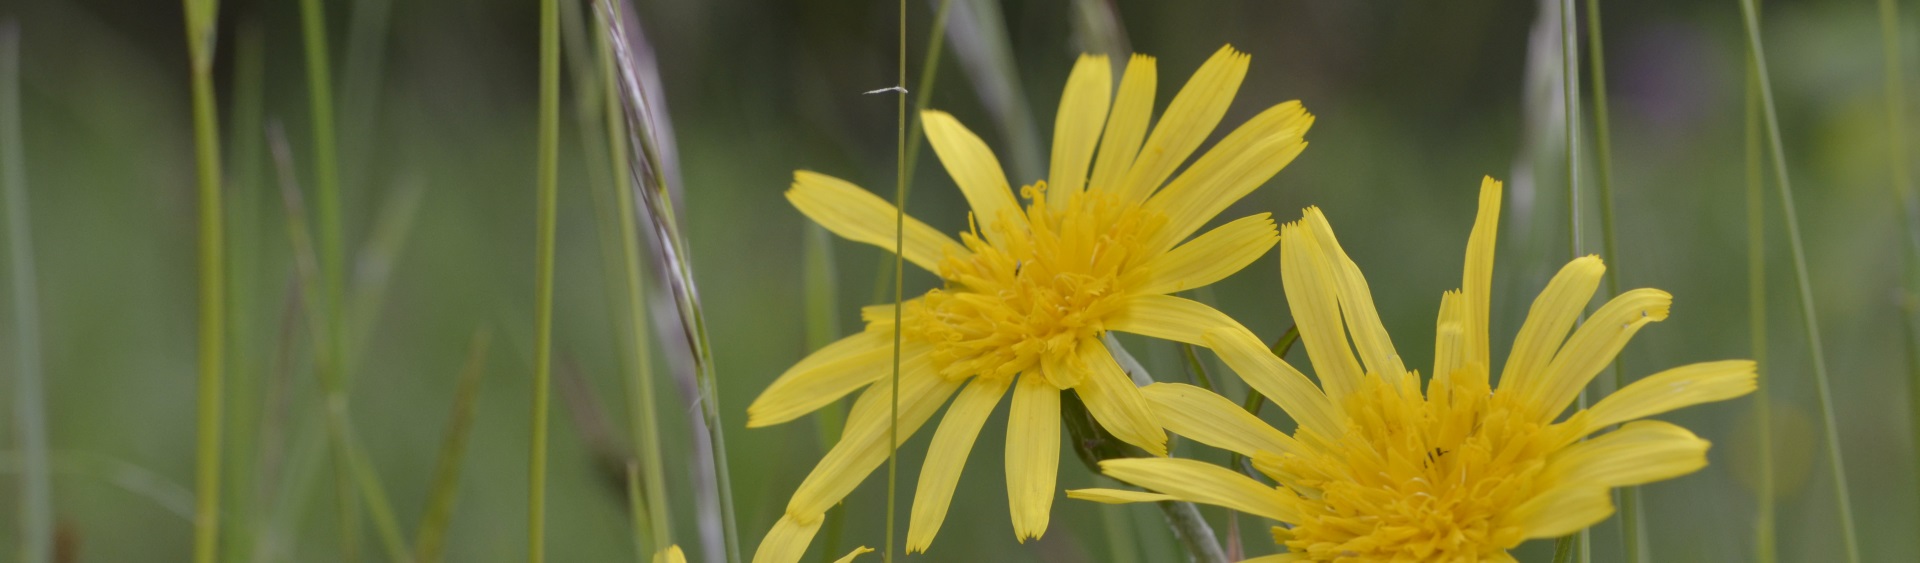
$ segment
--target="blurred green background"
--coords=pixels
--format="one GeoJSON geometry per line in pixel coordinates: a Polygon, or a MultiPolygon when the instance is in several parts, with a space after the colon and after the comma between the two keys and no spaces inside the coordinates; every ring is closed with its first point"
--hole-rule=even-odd
{"type": "MultiPolygon", "coordinates": [[[[449,561],[510,561],[524,556],[534,263],[536,3],[462,0],[358,0],[329,2],[347,239],[356,289],[386,287],[354,329],[364,352],[353,370],[352,420],[408,534],[419,520],[470,336],[483,327],[494,335],[449,538],[449,561]]],[[[1271,104],[1298,98],[1319,117],[1304,155],[1222,218],[1266,212],[1291,221],[1305,205],[1321,205],[1369,280],[1385,321],[1412,365],[1427,363],[1439,293],[1456,285],[1480,175],[1509,180],[1495,287],[1493,344],[1500,355],[1545,279],[1569,258],[1555,39],[1537,3],[1509,0],[1429,3],[1253,1],[1187,3],[1120,0],[1111,4],[1133,50],[1160,57],[1160,105],[1224,42],[1252,54],[1252,69],[1218,135],[1271,104]]],[[[195,199],[185,43],[177,3],[143,0],[0,0],[0,14],[22,24],[24,133],[60,542],[78,562],[185,561],[190,550],[195,388],[195,199]]],[[[823,450],[811,420],[746,430],[744,406],[807,350],[801,267],[805,222],[780,196],[795,168],[823,171],[889,194],[894,172],[895,98],[860,93],[895,84],[896,6],[891,2],[642,1],[635,7],[657,57],[683,178],[684,222],[714,344],[743,548],[752,550],[823,450]]],[[[1764,3],[1767,42],[1866,559],[1915,560],[1920,516],[1900,303],[1901,227],[1889,180],[1879,23],[1871,1],[1794,0],[1764,3]]],[[[1743,39],[1736,2],[1604,1],[1622,285],[1660,287],[1676,295],[1672,319],[1643,331],[1620,360],[1635,378],[1687,362],[1749,356],[1744,168],[1743,39]]],[[[236,52],[251,28],[263,39],[262,115],[286,127],[297,178],[312,197],[311,136],[296,2],[224,1],[216,76],[228,154],[231,237],[257,260],[236,264],[235,371],[261,381],[243,400],[263,412],[256,483],[266,560],[337,561],[339,542],[311,352],[297,306],[285,215],[259,130],[234,131],[236,52]]],[[[626,443],[617,333],[591,191],[605,160],[577,119],[582,92],[564,76],[549,554],[553,562],[631,560],[619,461],[626,443]]],[[[1762,369],[1774,392],[1782,560],[1833,560],[1841,547],[1778,195],[1767,185],[1770,362],[1762,369]]],[[[1644,488],[1651,552],[1660,561],[1749,561],[1754,555],[1752,397],[1668,415],[1716,444],[1705,471],[1644,488]]],[[[1100,506],[1059,498],[1045,539],[1016,544],[1007,519],[998,413],[975,448],[948,521],[926,561],[1113,561],[1100,506]]],[[[1015,0],[994,4],[1018,68],[1018,85],[1043,144],[1072,58],[1092,39],[1076,3],[1015,0]]],[[[663,360],[660,394],[677,539],[700,561],[689,408],[663,360]]],[[[1272,255],[1200,295],[1270,339],[1290,325],[1272,255]]],[[[930,106],[954,112],[1011,163],[1010,140],[977,93],[990,77],[969,73],[949,48],[930,106]]],[[[858,330],[857,307],[873,301],[880,250],[834,242],[840,331],[858,330]]],[[[925,150],[909,212],[948,232],[961,230],[965,203],[925,150]]],[[[883,544],[884,478],[878,474],[848,499],[843,548],[883,544]]],[[[1143,562],[1180,560],[1156,510],[1118,509],[1143,562]]],[[[1188,378],[1177,349],[1164,342],[1125,340],[1160,380],[1188,378]]],[[[17,542],[17,459],[7,452],[0,546],[17,542]]],[[[909,1],[909,63],[918,67],[935,3],[909,1]]],[[[901,531],[926,434],[902,449],[901,531]]],[[[1242,516],[1237,526],[1250,555],[1272,552],[1265,522],[1242,516]]],[[[1620,559],[1617,518],[1595,528],[1597,560],[1620,559]]],[[[1096,482],[1071,456],[1063,456],[1063,489],[1096,482]]],[[[1599,252],[1597,198],[1587,202],[1585,252],[1599,252]]],[[[1186,444],[1180,454],[1220,462],[1225,454],[1186,444]]],[[[1549,542],[1532,542],[1518,556],[1545,561],[1549,542]]],[[[909,294],[934,283],[924,273],[906,280],[909,294]]],[[[379,560],[376,538],[365,531],[362,550],[379,560]]],[[[11,326],[0,350],[15,367],[11,326]]],[[[1205,509],[1224,536],[1227,514],[1205,509]]],[[[671,331],[658,346],[684,346],[671,331]]]]}

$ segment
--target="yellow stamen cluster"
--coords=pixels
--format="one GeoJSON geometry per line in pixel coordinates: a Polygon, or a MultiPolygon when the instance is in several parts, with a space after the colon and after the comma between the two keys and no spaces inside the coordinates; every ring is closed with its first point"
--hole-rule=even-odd
{"type": "MultiPolygon", "coordinates": [[[[1306,448],[1302,454],[1263,455],[1256,461],[1264,472],[1281,477],[1298,494],[1287,499],[1303,518],[1292,529],[1274,528],[1275,540],[1316,560],[1419,561],[1475,561],[1504,558],[1505,550],[1525,539],[1521,523],[1504,518],[1550,483],[1541,478],[1550,455],[1578,439],[1576,424],[1542,424],[1511,391],[1490,391],[1482,368],[1470,365],[1447,378],[1437,378],[1424,398],[1412,373],[1393,384],[1376,376],[1344,402],[1353,424],[1347,433],[1329,445],[1306,448]]],[[[1300,437],[1309,444],[1324,439],[1304,430],[1300,437]]]]}
{"type": "Polygon", "coordinates": [[[1067,365],[1078,346],[1105,332],[1104,319],[1117,310],[1131,285],[1142,275],[1137,265],[1147,258],[1145,244],[1166,222],[1164,215],[1100,190],[1071,194],[1063,205],[1049,204],[1044,181],[1020,190],[1027,202],[1023,220],[997,221],[994,236],[983,236],[977,228],[961,236],[969,254],[949,253],[939,264],[939,275],[948,282],[945,289],[936,289],[904,310],[905,337],[933,344],[932,358],[944,376],[955,378],[975,376],[1009,378],[1021,372],[1044,373],[1050,383],[1062,389],[1075,385],[1084,369],[1067,365]]]}

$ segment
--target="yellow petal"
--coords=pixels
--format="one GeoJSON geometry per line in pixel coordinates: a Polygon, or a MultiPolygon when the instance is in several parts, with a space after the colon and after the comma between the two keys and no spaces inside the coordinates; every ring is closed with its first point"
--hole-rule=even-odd
{"type": "Polygon", "coordinates": [[[1167,456],[1166,436],[1152,408],[1133,381],[1115,360],[1104,344],[1095,341],[1081,343],[1078,348],[1080,362],[1089,370],[1074,389],[1089,411],[1100,425],[1120,440],[1139,447],[1156,456],[1167,456]]]}
{"type": "Polygon", "coordinates": [[[687,560],[681,548],[675,544],[655,554],[654,563],[687,563],[687,560]]]}
{"type": "Polygon", "coordinates": [[[1304,555],[1289,553],[1280,553],[1246,559],[1241,560],[1239,563],[1291,563],[1310,560],[1304,555]]]}
{"type": "Polygon", "coordinates": [[[874,552],[874,549],[865,546],[861,546],[844,556],[836,560],[835,563],[850,563],[853,561],[860,555],[874,552]]]}
{"type": "Polygon", "coordinates": [[[1072,195],[1080,193],[1085,185],[1091,161],[1111,102],[1112,76],[1108,58],[1103,55],[1082,55],[1076,63],[1067,81],[1057,113],[1048,181],[1048,201],[1054,209],[1063,209],[1072,195]]]}
{"type": "MultiPolygon", "coordinates": [[[[847,239],[872,245],[891,251],[896,247],[896,207],[875,195],[841,179],[808,171],[796,171],[794,182],[785,195],[789,202],[805,215],[833,233],[847,239]]],[[[938,263],[948,252],[964,256],[969,252],[954,239],[911,217],[906,217],[902,254],[907,261],[930,272],[938,273],[938,263]]]]}
{"type": "Polygon", "coordinates": [[[1006,444],[1005,465],[1012,523],[1019,541],[1043,536],[1049,523],[1051,503],[1054,497],[1060,451],[1060,392],[1042,378],[1029,375],[1018,377],[1011,408],[1006,444]]]}
{"type": "Polygon", "coordinates": [[[1637,485],[1673,478],[1699,470],[1707,465],[1706,453],[1710,444],[1684,428],[1663,421],[1644,420],[1629,423],[1617,430],[1570,446],[1551,457],[1542,478],[1559,486],[1591,486],[1616,487],[1637,485]]]}
{"type": "Polygon", "coordinates": [[[1634,382],[1601,400],[1588,410],[1588,427],[1595,429],[1659,414],[1696,404],[1724,400],[1744,395],[1756,389],[1756,363],[1750,360],[1729,360],[1697,363],[1663,371],[1634,382]]]}
{"type": "Polygon", "coordinates": [[[1552,538],[1568,535],[1603,521],[1614,512],[1607,487],[1576,486],[1552,489],[1529,500],[1509,513],[1503,526],[1520,526],[1524,538],[1552,538]]]}
{"type": "Polygon", "coordinates": [[[1147,131],[1155,95],[1157,76],[1156,60],[1149,55],[1134,54],[1123,74],[1099,147],[1090,182],[1091,189],[1117,190],[1134,161],[1147,131]]]}
{"type": "Polygon", "coordinates": [[[1024,228],[1025,219],[1009,185],[1000,163],[983,141],[949,114],[940,111],[926,110],[921,113],[922,122],[928,139],[937,155],[968,201],[984,237],[991,243],[1001,244],[1003,229],[1024,228]],[[1003,221],[1017,224],[1000,225],[1003,221]]]}
{"type": "Polygon", "coordinates": [[[1443,292],[1437,322],[1435,348],[1435,362],[1428,397],[1434,397],[1440,394],[1433,391],[1446,384],[1454,372],[1462,366],[1463,325],[1461,295],[1458,290],[1443,292]]]}
{"type": "Polygon", "coordinates": [[[1361,271],[1339,245],[1330,224],[1317,207],[1309,207],[1304,214],[1304,224],[1313,230],[1315,240],[1330,269],[1346,324],[1354,345],[1367,372],[1389,377],[1398,377],[1407,371],[1392,344],[1388,333],[1380,319],[1361,271]]]}
{"type": "MultiPolygon", "coordinates": [[[[1462,364],[1475,364],[1490,369],[1489,340],[1489,318],[1491,286],[1500,211],[1502,183],[1490,177],[1484,177],[1481,185],[1477,214],[1468,242],[1462,284],[1462,304],[1464,323],[1461,330],[1464,340],[1462,364]]],[[[1485,373],[1485,369],[1475,373],[1485,373]]]]}
{"type": "Polygon", "coordinates": [[[1206,334],[1207,345],[1251,387],[1261,393],[1295,420],[1301,428],[1314,430],[1325,436],[1341,436],[1346,425],[1344,416],[1334,403],[1303,374],[1277,356],[1253,334],[1243,330],[1214,330],[1206,334]]]}
{"type": "Polygon", "coordinates": [[[1068,498],[1091,501],[1106,504],[1125,504],[1145,502],[1155,502],[1179,500],[1167,495],[1147,492],[1116,489],[1092,488],[1069,490],[1065,491],[1068,498]]]}
{"type": "Polygon", "coordinates": [[[1360,388],[1363,373],[1351,350],[1343,323],[1331,265],[1321,250],[1312,229],[1297,223],[1282,226],[1281,256],[1283,288],[1301,337],[1322,386],[1334,404],[1342,404],[1343,398],[1360,388]]]}
{"type": "Polygon", "coordinates": [[[804,520],[790,513],[779,519],[758,547],[753,558],[753,563],[797,563],[804,555],[811,540],[817,533],[822,523],[822,518],[815,516],[804,520]]]}
{"type": "Polygon", "coordinates": [[[1241,512],[1285,522],[1298,522],[1299,518],[1284,502],[1281,492],[1244,475],[1225,468],[1193,460],[1174,458],[1132,458],[1101,461],[1102,474],[1125,482],[1187,501],[1224,507],[1241,512]]]}
{"type": "Polygon", "coordinates": [[[1278,241],[1275,225],[1269,213],[1261,213],[1225,224],[1145,263],[1139,269],[1148,276],[1134,291],[1151,294],[1171,294],[1209,285],[1239,271],[1266,254],[1278,241]]]}
{"type": "Polygon", "coordinates": [[[1501,388],[1523,393],[1539,379],[1576,320],[1585,310],[1605,271],[1605,267],[1598,257],[1586,256],[1571,261],[1558,272],[1534,301],[1515,341],[1499,382],[1501,388]]]}
{"type": "MultiPolygon", "coordinates": [[[[785,422],[804,415],[834,401],[882,376],[890,375],[893,337],[890,331],[863,331],[835,342],[809,355],[777,378],[748,408],[748,428],[757,428],[785,422]]],[[[905,343],[923,349],[924,345],[905,343]]]]}
{"type": "Polygon", "coordinates": [[[908,553],[924,552],[934,539],[945,518],[960,475],[982,426],[1008,388],[1008,380],[1001,378],[974,378],[956,397],[936,430],[924,460],[914,496],[906,549],[908,553]]]}
{"type": "Polygon", "coordinates": [[[1250,458],[1258,452],[1286,453],[1296,451],[1298,445],[1294,440],[1226,398],[1202,388],[1178,383],[1156,383],[1142,388],[1142,392],[1153,406],[1160,421],[1172,432],[1205,444],[1241,454],[1250,458]]]}
{"type": "Polygon", "coordinates": [[[1552,420],[1571,403],[1582,388],[1612,360],[1638,330],[1647,323],[1666,320],[1671,303],[1671,295],[1661,290],[1642,288],[1625,292],[1606,303],[1573,334],[1542,373],[1539,392],[1531,394],[1543,420],[1552,420]]]}
{"type": "Polygon", "coordinates": [[[1169,295],[1139,294],[1130,297],[1113,316],[1106,321],[1106,329],[1203,346],[1208,345],[1203,337],[1207,331],[1216,329],[1245,330],[1237,321],[1210,307],[1195,301],[1169,295]]]}
{"type": "MultiPolygon", "coordinates": [[[[787,507],[787,514],[811,517],[822,514],[852,491],[887,458],[892,382],[890,372],[869,386],[854,403],[839,441],[815,467],[795,492],[787,507]]],[[[902,443],[933,415],[957,389],[960,383],[938,374],[925,353],[917,357],[903,358],[900,379],[898,437],[902,443]]]]}
{"type": "Polygon", "coordinates": [[[1213,131],[1229,106],[1248,69],[1249,57],[1229,46],[1224,46],[1205,62],[1170,103],[1143,146],[1117,191],[1124,200],[1143,201],[1172,174],[1213,131]]]}
{"type": "Polygon", "coordinates": [[[1265,183],[1293,160],[1306,146],[1303,136],[1315,120],[1296,100],[1277,105],[1255,116],[1216,144],[1158,193],[1149,199],[1147,206],[1161,211],[1168,217],[1167,224],[1155,234],[1148,246],[1151,251],[1161,251],[1172,246],[1198,230],[1219,213],[1265,183]]]}

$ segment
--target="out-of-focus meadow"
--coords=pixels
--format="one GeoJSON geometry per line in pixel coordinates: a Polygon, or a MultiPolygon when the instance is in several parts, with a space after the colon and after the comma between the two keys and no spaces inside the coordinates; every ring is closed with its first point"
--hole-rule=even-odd
{"type": "MultiPolygon", "coordinates": [[[[529,412],[534,356],[536,1],[354,0],[326,3],[338,127],[343,227],[356,313],[349,324],[351,424],[405,534],[421,521],[473,334],[492,334],[446,540],[448,561],[513,561],[526,553],[529,412]]],[[[57,543],[77,561],[184,561],[191,550],[195,437],[196,204],[187,57],[179,4],[141,0],[4,0],[0,16],[19,20],[24,152],[57,543]]],[[[1440,292],[1456,286],[1480,176],[1510,180],[1494,292],[1493,349],[1504,351],[1535,293],[1569,256],[1556,21],[1549,2],[1119,2],[1111,4],[1125,45],[1160,58],[1162,104],[1209,53],[1228,43],[1252,55],[1251,71],[1223,125],[1232,125],[1277,102],[1299,98],[1318,118],[1303,156],[1222,217],[1268,212],[1291,221],[1309,204],[1324,209],[1368,278],[1386,324],[1411,365],[1427,363],[1440,292]]],[[[896,84],[897,8],[893,2],[641,1],[634,7],[657,61],[684,191],[678,202],[711,336],[742,546],[751,551],[824,449],[812,419],[747,430],[744,406],[809,348],[803,256],[809,225],[781,196],[796,168],[832,173],[888,196],[895,172],[895,97],[861,93],[896,84]]],[[[1920,513],[1900,287],[1904,237],[1890,174],[1880,18],[1872,1],[1766,1],[1765,37],[1863,551],[1867,561],[1915,560],[1920,513]]],[[[1674,293],[1673,317],[1642,331],[1620,360],[1632,377],[1695,361],[1750,357],[1744,38],[1737,1],[1603,1],[1620,282],[1674,293]]],[[[221,6],[215,81],[224,135],[235,307],[229,390],[228,448],[252,448],[256,461],[227,499],[256,505],[227,534],[246,529],[262,561],[337,561],[341,542],[321,398],[268,129],[284,126],[295,179],[313,205],[312,133],[298,3],[232,0],[221,6]]],[[[596,117],[601,91],[579,89],[592,36],[564,41],[548,555],[555,561],[629,561],[633,555],[623,471],[628,448],[617,301],[595,183],[608,181],[596,117]]],[[[956,0],[955,10],[1002,25],[1017,83],[971,66],[950,42],[930,100],[982,133],[1021,184],[1041,177],[1044,159],[1015,156],[1019,136],[1048,140],[1059,93],[1075,55],[1104,37],[1078,2],[956,0]],[[1000,87],[1030,118],[1001,128],[981,93],[1000,87]]],[[[1836,560],[1841,547],[1819,410],[1778,193],[1765,185],[1768,357],[1782,561],[1836,560]]],[[[1750,561],[1754,556],[1757,457],[1751,396],[1667,415],[1715,443],[1706,470],[1644,488],[1649,552],[1659,561],[1750,561]]],[[[924,561],[1113,561],[1111,530],[1128,535],[1136,561],[1178,561],[1177,547],[1151,506],[1117,509],[1059,498],[1045,539],[1016,544],[1007,515],[999,438],[977,444],[944,530],[924,561]]],[[[672,374],[678,327],[653,326],[674,534],[698,561],[711,556],[696,520],[694,402],[672,374]]],[[[1270,339],[1291,324],[1272,255],[1198,295],[1270,339]]],[[[5,369],[0,545],[17,546],[21,503],[15,387],[19,339],[10,321],[0,342],[5,369]]],[[[876,302],[880,250],[833,241],[836,336],[859,329],[857,307],[876,302]]],[[[925,150],[908,210],[946,232],[962,231],[965,201],[925,150]]],[[[848,498],[840,549],[884,543],[884,472],[848,498]]],[[[1159,380],[1188,379],[1179,350],[1164,341],[1124,340],[1159,380]]],[[[908,2],[909,88],[917,82],[935,2],[908,2]]],[[[902,524],[930,428],[901,450],[902,524]]],[[[1601,229],[1588,150],[1583,251],[1600,252],[1601,229]]],[[[1241,515],[1236,528],[1250,555],[1272,552],[1267,522],[1241,515]]],[[[1594,527],[1595,559],[1621,560],[1618,518],[1594,527]]],[[[385,559],[373,522],[358,516],[362,558],[385,559]]],[[[1092,486],[1096,477],[1063,455],[1061,488],[1092,486]]],[[[1187,443],[1178,453],[1220,463],[1225,454],[1187,443]]],[[[1532,542],[1516,555],[1545,561],[1551,542],[1532,542]]],[[[1227,534],[1227,512],[1204,508],[1216,531],[1227,534]]],[[[1234,377],[1217,377],[1236,400],[1246,389],[1234,377]]],[[[995,415],[984,435],[1002,434],[1005,414],[995,415]]],[[[909,295],[935,282],[913,273],[909,295]]],[[[1920,54],[1903,48],[1908,79],[1920,54]]]]}

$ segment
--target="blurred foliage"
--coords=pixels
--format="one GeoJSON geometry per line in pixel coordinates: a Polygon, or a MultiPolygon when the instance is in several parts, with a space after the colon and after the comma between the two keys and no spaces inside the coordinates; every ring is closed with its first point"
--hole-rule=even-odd
{"type": "MultiPolygon", "coordinates": [[[[412,185],[425,195],[367,335],[353,390],[355,424],[403,522],[420,521],[470,335],[484,326],[499,336],[481,386],[459,501],[446,534],[448,561],[512,561],[524,554],[527,405],[531,376],[536,3],[469,0],[347,0],[327,6],[342,82],[372,93],[341,97],[344,226],[349,250],[367,245],[377,217],[412,185]],[[354,37],[354,10],[391,9],[385,38],[354,37]]],[[[1504,349],[1534,293],[1567,258],[1559,175],[1523,160],[1529,137],[1523,83],[1535,4],[1515,0],[1421,3],[1258,1],[1188,3],[1118,0],[1116,9],[1133,49],[1161,57],[1161,105],[1208,53],[1230,42],[1254,57],[1226,126],[1280,101],[1299,98],[1320,118],[1303,157],[1223,217],[1270,211],[1287,221],[1306,205],[1321,205],[1370,280],[1381,313],[1405,355],[1425,362],[1440,291],[1456,286],[1479,175],[1512,179],[1495,289],[1495,350],[1504,349]]],[[[0,14],[24,23],[24,113],[53,449],[57,455],[96,456],[157,474],[156,491],[191,484],[193,443],[194,191],[185,51],[177,3],[134,0],[4,0],[0,14]]],[[[797,167],[835,174],[886,194],[893,177],[894,99],[859,93],[894,84],[895,4],[720,0],[639,2],[640,17],[659,57],[684,175],[684,219],[714,341],[742,535],[750,550],[821,453],[814,423],[745,430],[744,405],[807,349],[802,290],[803,219],[779,197],[797,167]]],[[[1871,2],[1769,1],[1766,35],[1809,247],[1867,560],[1914,560],[1917,495],[1898,308],[1899,232],[1886,174],[1878,28],[1871,2]]],[[[1742,170],[1742,49],[1735,2],[1606,2],[1622,283],[1671,290],[1677,301],[1672,319],[1644,331],[1621,359],[1634,378],[1686,362],[1747,356],[1742,170]]],[[[594,417],[622,421],[616,334],[602,276],[583,137],[563,131],[555,369],[577,372],[588,392],[555,398],[548,551],[555,562],[631,558],[622,476],[600,465],[594,417]]],[[[276,185],[234,174],[227,189],[258,192],[250,236],[263,249],[249,314],[262,377],[261,406],[262,495],[271,495],[320,420],[310,350],[288,302],[297,296],[276,185]]],[[[1657,560],[1742,561],[1751,558],[1751,399],[1697,407],[1670,416],[1717,443],[1706,471],[1645,488],[1651,550],[1657,560]]],[[[1838,550],[1812,399],[1786,259],[1770,261],[1773,376],[1783,560],[1817,560],[1838,550]]],[[[1011,541],[997,441],[975,451],[946,529],[924,561],[1103,561],[1107,544],[1096,506],[1061,499],[1046,538],[1023,545],[1011,541]]],[[[82,561],[183,560],[191,541],[189,521],[103,471],[61,470],[54,491],[59,527],[82,561]]],[[[237,25],[265,29],[265,116],[286,123],[298,155],[311,154],[295,3],[223,1],[216,77],[223,109],[231,106],[237,25]]],[[[1010,0],[1000,8],[1043,139],[1077,44],[1071,3],[1010,0]]],[[[1271,258],[1203,294],[1263,336],[1275,337],[1290,323],[1271,258]]],[[[324,477],[306,491],[288,545],[301,561],[333,561],[337,539],[324,477]]],[[[877,250],[837,241],[841,331],[857,330],[855,308],[871,297],[877,250]]],[[[960,231],[963,201],[931,159],[920,168],[910,211],[944,230],[960,231]]],[[[1006,145],[951,56],[931,106],[952,111],[1002,151],[1006,145]]],[[[882,478],[849,497],[845,545],[881,545],[882,478]]],[[[679,541],[699,556],[686,455],[666,459],[679,541]]],[[[1150,507],[1128,512],[1146,561],[1175,560],[1174,546],[1150,507]]],[[[689,403],[663,380],[666,450],[690,452],[689,403]]],[[[1161,380],[1186,377],[1176,348],[1128,341],[1161,380]]],[[[933,3],[909,2],[911,61],[918,61],[933,3]]],[[[1617,560],[1617,519],[1596,527],[1597,558],[1617,560]]],[[[1241,519],[1249,555],[1269,552],[1265,523],[1241,519]]],[[[902,483],[913,483],[925,436],[903,448],[902,483]]],[[[1091,484],[1083,467],[1063,464],[1062,487],[1091,484]]],[[[1220,462],[1226,454],[1187,445],[1183,455],[1220,462]]],[[[310,186],[311,164],[296,156],[297,175],[310,186]]],[[[909,293],[933,282],[921,273],[907,278],[909,293]]],[[[0,489],[0,507],[18,503],[12,485],[0,489]]],[[[10,535],[19,512],[7,509],[0,520],[10,535]]],[[[1529,545],[1522,558],[1544,558],[1546,545],[1529,545]]]]}

